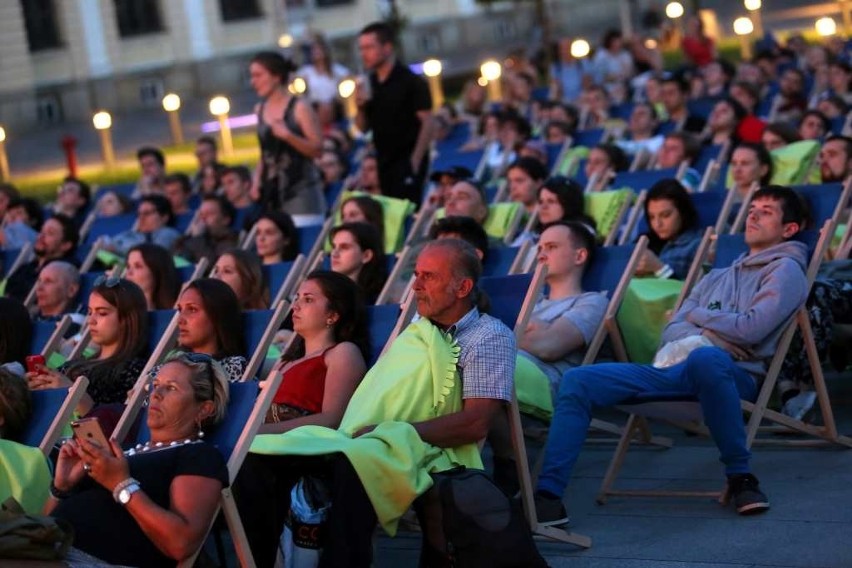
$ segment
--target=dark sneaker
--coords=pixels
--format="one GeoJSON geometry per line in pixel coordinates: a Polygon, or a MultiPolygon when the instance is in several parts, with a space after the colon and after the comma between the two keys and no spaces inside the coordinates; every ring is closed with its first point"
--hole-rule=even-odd
{"type": "Polygon", "coordinates": [[[556,526],[568,524],[570,520],[561,499],[551,498],[536,492],[534,499],[534,503],[536,511],[536,516],[539,524],[545,526],[556,526]]]}
{"type": "Polygon", "coordinates": [[[757,478],[751,474],[738,474],[728,476],[728,484],[729,496],[739,515],[750,515],[762,513],[769,509],[770,505],[767,496],[760,490],[757,478]]]}

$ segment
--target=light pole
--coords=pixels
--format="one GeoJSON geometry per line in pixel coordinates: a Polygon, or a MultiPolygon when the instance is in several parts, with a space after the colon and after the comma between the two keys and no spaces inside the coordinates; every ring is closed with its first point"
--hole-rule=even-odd
{"type": "Polygon", "coordinates": [[[230,109],[230,104],[228,99],[223,96],[216,96],[209,101],[209,111],[218,119],[223,150],[225,155],[229,157],[233,156],[233,145],[230,127],[228,120],[228,113],[230,109]]]}
{"type": "Polygon", "coordinates": [[[104,111],[100,111],[93,115],[93,126],[99,132],[102,149],[103,158],[107,169],[112,169],[115,164],[115,158],[112,138],[111,134],[112,118],[108,112],[104,111]]]}
{"type": "Polygon", "coordinates": [[[348,78],[341,81],[338,86],[338,92],[340,96],[344,101],[345,105],[346,117],[353,122],[357,114],[357,106],[355,98],[356,83],[354,79],[348,78]]]}
{"type": "Polygon", "coordinates": [[[444,99],[444,94],[441,81],[442,65],[441,61],[434,59],[429,59],[423,63],[423,71],[427,78],[428,83],[432,100],[432,105],[433,111],[437,110],[443,105],[444,99]]]}
{"type": "Polygon", "coordinates": [[[482,77],[487,81],[488,94],[490,102],[502,102],[502,86],[500,80],[502,73],[502,68],[499,62],[493,60],[489,60],[482,63],[480,69],[482,77]]]}
{"type": "Polygon", "coordinates": [[[830,36],[836,34],[837,29],[836,22],[830,17],[825,17],[818,19],[815,23],[815,29],[819,36],[824,37],[830,36]]]}
{"type": "Polygon", "coordinates": [[[0,127],[0,179],[7,182],[10,178],[10,173],[8,159],[5,142],[6,140],[6,135],[5,128],[0,127]]]}
{"type": "Polygon", "coordinates": [[[750,18],[746,17],[739,17],[734,21],[733,26],[734,32],[740,39],[741,55],[742,59],[747,60],[752,58],[752,49],[750,36],[754,30],[753,24],[750,18]]]}
{"type": "Polygon", "coordinates": [[[296,95],[300,95],[304,94],[307,90],[307,83],[304,78],[300,77],[295,77],[288,86],[288,90],[291,94],[296,95]]]}
{"type": "Polygon", "coordinates": [[[762,6],[762,0],[744,0],[744,6],[749,12],[750,17],[753,21],[754,31],[758,38],[762,38],[764,35],[762,25],[762,18],[760,10],[762,6]]]}
{"type": "Polygon", "coordinates": [[[179,115],[179,111],[181,104],[181,99],[176,93],[168,93],[162,100],[162,104],[163,108],[168,114],[171,133],[174,144],[179,145],[184,142],[184,138],[179,115]]]}
{"type": "Polygon", "coordinates": [[[572,57],[576,59],[580,59],[585,57],[589,55],[591,48],[590,44],[584,39],[579,38],[571,42],[570,48],[570,52],[572,57]]]}

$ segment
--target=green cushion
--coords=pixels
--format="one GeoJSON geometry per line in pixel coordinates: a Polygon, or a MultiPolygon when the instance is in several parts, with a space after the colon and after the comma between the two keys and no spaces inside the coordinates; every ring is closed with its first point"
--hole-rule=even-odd
{"type": "MultiPolygon", "coordinates": [[[[384,229],[385,253],[390,254],[398,252],[402,247],[405,237],[405,220],[415,212],[416,205],[409,200],[380,195],[374,195],[359,191],[345,191],[340,200],[341,206],[348,198],[356,196],[368,196],[382,204],[384,229]]],[[[335,225],[339,225],[341,221],[340,206],[334,213],[335,225]]],[[[325,250],[329,251],[331,247],[330,243],[325,243],[325,250]]]]}
{"type": "Polygon", "coordinates": [[[635,193],[629,189],[619,189],[588,193],[584,194],[585,208],[585,213],[591,217],[595,222],[597,226],[597,233],[602,238],[606,238],[613,230],[617,230],[618,215],[625,201],[632,201],[635,193]]]}
{"type": "MultiPolygon", "coordinates": [[[[488,206],[488,216],[483,224],[486,234],[490,237],[497,239],[503,239],[507,234],[516,213],[520,208],[522,204],[515,202],[507,202],[503,203],[493,204],[488,206]]],[[[436,210],[435,219],[441,219],[445,217],[446,213],[444,207],[436,210]]]]}

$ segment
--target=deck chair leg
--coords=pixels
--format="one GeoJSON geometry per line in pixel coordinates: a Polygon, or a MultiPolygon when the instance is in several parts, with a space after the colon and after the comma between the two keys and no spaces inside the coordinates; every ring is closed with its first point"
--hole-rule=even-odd
{"type": "Polygon", "coordinates": [[[799,324],[806,350],[814,382],[814,388],[816,392],[826,434],[833,440],[838,439],[838,434],[834,417],[819,357],[819,355],[816,350],[815,340],[809,318],[805,312],[801,311],[798,313],[799,324]]]}
{"type": "Polygon", "coordinates": [[[227,488],[222,491],[221,505],[240,563],[243,568],[254,568],[256,565],[252,555],[244,528],[240,519],[239,515],[231,490],[227,488]]]}
{"type": "Polygon", "coordinates": [[[614,483],[622,466],[623,462],[632,440],[635,429],[639,428],[639,421],[637,415],[630,414],[607,470],[598,493],[596,500],[600,505],[605,504],[609,491],[614,483]]]}

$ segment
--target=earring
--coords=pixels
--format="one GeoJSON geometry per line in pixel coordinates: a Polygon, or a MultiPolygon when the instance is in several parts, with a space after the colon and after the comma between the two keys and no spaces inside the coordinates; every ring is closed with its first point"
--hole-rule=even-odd
{"type": "Polygon", "coordinates": [[[330,320],[327,320],[326,326],[327,328],[331,328],[333,324],[334,323],[330,320]]]}
{"type": "Polygon", "coordinates": [[[200,420],[199,422],[197,422],[198,431],[197,436],[198,439],[203,439],[205,435],[205,434],[201,426],[200,420]]]}

